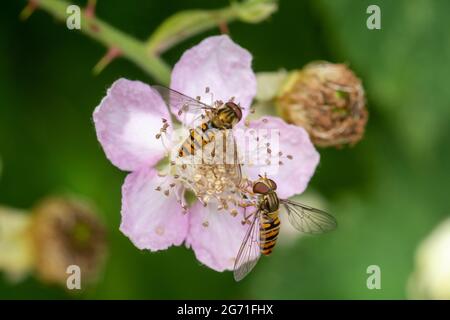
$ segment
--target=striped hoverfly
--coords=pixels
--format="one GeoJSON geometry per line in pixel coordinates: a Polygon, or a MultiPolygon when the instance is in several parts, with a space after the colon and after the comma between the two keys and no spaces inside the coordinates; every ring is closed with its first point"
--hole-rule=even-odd
{"type": "Polygon", "coordinates": [[[294,201],[279,198],[276,192],[277,186],[275,182],[265,176],[260,178],[251,184],[251,192],[256,198],[256,211],[248,215],[244,215],[243,223],[249,225],[236,258],[234,268],[234,279],[238,281],[242,280],[256,265],[261,255],[270,255],[273,249],[276,244],[280,228],[280,221],[279,217],[280,205],[285,208],[291,225],[300,232],[311,234],[319,234],[334,230],[337,225],[335,218],[326,212],[294,201]]]}
{"type": "MultiPolygon", "coordinates": [[[[193,118],[186,126],[188,130],[187,137],[182,137],[181,143],[176,151],[176,158],[179,162],[173,161],[172,165],[180,164],[175,169],[181,180],[194,192],[198,199],[206,205],[212,197],[217,199],[221,205],[226,197],[230,197],[230,191],[234,192],[237,185],[241,179],[241,172],[238,158],[236,142],[231,130],[242,118],[243,114],[240,105],[234,102],[234,98],[230,98],[227,102],[219,101],[211,101],[210,105],[200,101],[200,96],[195,99],[170,88],[155,85],[154,87],[168,106],[180,116],[187,115],[193,118]],[[208,179],[208,175],[213,173],[214,179],[208,179]],[[210,180],[214,180],[214,185],[210,186],[210,180]]],[[[209,87],[204,91],[209,94],[209,87]]]]}

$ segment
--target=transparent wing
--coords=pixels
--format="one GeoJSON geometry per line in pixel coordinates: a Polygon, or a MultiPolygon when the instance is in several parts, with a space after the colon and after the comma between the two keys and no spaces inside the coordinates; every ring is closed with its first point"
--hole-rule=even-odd
{"type": "Polygon", "coordinates": [[[259,243],[260,231],[260,211],[255,212],[250,226],[244,238],[238,253],[236,259],[234,267],[234,279],[238,281],[242,280],[254,267],[257,263],[260,257],[260,247],[259,243]]]}
{"type": "Polygon", "coordinates": [[[293,227],[302,232],[312,234],[316,234],[328,232],[334,230],[337,226],[337,222],[335,218],[326,212],[294,201],[279,199],[286,209],[288,216],[288,218],[293,227]]]}
{"type": "Polygon", "coordinates": [[[240,185],[242,178],[242,173],[240,161],[238,151],[237,144],[233,134],[229,129],[226,133],[226,143],[224,151],[226,155],[226,160],[225,164],[227,172],[230,178],[236,187],[240,185]]]}
{"type": "Polygon", "coordinates": [[[234,187],[238,187],[242,178],[242,174],[238,150],[237,144],[232,131],[224,129],[226,130],[216,130],[214,134],[214,140],[210,143],[204,146],[203,145],[202,163],[203,165],[207,164],[224,173],[223,175],[231,182],[234,187]]]}
{"type": "Polygon", "coordinates": [[[196,99],[192,98],[177,91],[163,86],[158,85],[154,85],[151,87],[158,91],[162,98],[165,102],[172,110],[174,112],[192,113],[195,115],[204,110],[211,110],[216,109],[196,99]]]}

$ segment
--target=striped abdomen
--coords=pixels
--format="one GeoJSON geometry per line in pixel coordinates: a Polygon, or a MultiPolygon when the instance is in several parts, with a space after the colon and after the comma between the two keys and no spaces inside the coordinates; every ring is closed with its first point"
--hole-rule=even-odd
{"type": "Polygon", "coordinates": [[[272,251],[276,243],[278,237],[280,225],[280,221],[278,215],[278,209],[277,211],[269,214],[263,214],[260,223],[260,249],[261,253],[265,255],[269,255],[272,251]]]}
{"type": "Polygon", "coordinates": [[[202,149],[203,147],[214,139],[214,130],[208,130],[212,127],[210,122],[206,122],[193,129],[190,129],[190,135],[183,143],[180,148],[178,152],[179,157],[182,157],[190,155],[194,155],[196,151],[202,149]]]}

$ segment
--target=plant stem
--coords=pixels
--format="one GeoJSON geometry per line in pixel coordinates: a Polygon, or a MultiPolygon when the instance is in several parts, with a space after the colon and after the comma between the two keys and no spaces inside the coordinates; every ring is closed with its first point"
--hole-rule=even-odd
{"type": "MultiPolygon", "coordinates": [[[[109,49],[118,50],[122,56],[126,57],[140,67],[161,84],[165,85],[169,85],[171,68],[160,58],[148,52],[143,42],[111,26],[97,17],[86,14],[86,10],[81,10],[81,31],[104,45],[109,49]]],[[[49,13],[59,20],[65,21],[69,15],[65,12],[70,4],[62,0],[35,0],[37,7],[49,13]]]]}

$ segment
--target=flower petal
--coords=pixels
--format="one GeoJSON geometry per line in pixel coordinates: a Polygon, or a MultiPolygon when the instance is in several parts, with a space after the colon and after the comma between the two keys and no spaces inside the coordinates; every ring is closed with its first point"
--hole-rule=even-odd
{"type": "Polygon", "coordinates": [[[163,250],[172,245],[180,245],[185,239],[188,229],[188,219],[187,214],[182,214],[182,209],[175,196],[175,190],[171,190],[169,196],[165,196],[161,191],[156,191],[155,188],[161,184],[165,178],[159,177],[156,170],[152,168],[144,168],[128,175],[122,188],[122,219],[120,229],[139,249],[149,249],[152,251],[163,250]]]}
{"type": "Polygon", "coordinates": [[[240,153],[245,155],[243,170],[244,174],[252,180],[257,179],[259,174],[263,175],[266,174],[278,184],[277,192],[280,198],[287,198],[303,192],[306,188],[319,162],[320,156],[314,147],[307,132],[302,128],[298,126],[288,124],[278,117],[265,116],[261,119],[250,122],[248,130],[254,129],[256,134],[239,133],[237,131],[235,135],[240,153]],[[248,158],[254,159],[255,154],[255,149],[248,146],[258,144],[257,151],[257,160],[251,160],[252,165],[248,165],[248,158]],[[248,139],[253,139],[254,141],[249,143],[248,139]]]}
{"type": "Polygon", "coordinates": [[[151,166],[157,163],[164,155],[165,151],[161,142],[155,137],[162,125],[162,118],[167,119],[169,126],[168,130],[171,130],[170,114],[165,104],[158,93],[149,86],[139,81],[132,81],[122,78],[113,83],[106,96],[95,110],[93,116],[98,139],[102,146],[108,158],[114,165],[123,170],[132,171],[145,165],[151,166]]]}
{"type": "Polygon", "coordinates": [[[194,251],[197,259],[202,263],[214,270],[221,272],[225,270],[233,270],[235,259],[248,227],[241,224],[242,214],[238,214],[235,218],[228,211],[217,211],[215,204],[211,203],[205,208],[198,200],[190,210],[189,231],[186,240],[186,246],[191,247],[194,251]],[[202,225],[206,221],[208,222],[208,226],[202,225]]]}
{"type": "MultiPolygon", "coordinates": [[[[256,78],[251,66],[252,57],[250,53],[235,43],[226,35],[208,37],[207,38],[184,53],[173,69],[171,79],[171,88],[179,91],[191,97],[195,97],[200,96],[203,103],[211,104],[211,95],[204,92],[208,86],[214,95],[214,100],[228,101],[231,97],[235,97],[235,101],[245,108],[243,111],[243,119],[245,119],[252,101],[256,93],[256,78]]],[[[180,117],[180,120],[186,123],[190,123],[193,119],[186,116],[186,120],[180,117]]],[[[178,110],[173,111],[175,114],[178,110]]]]}

